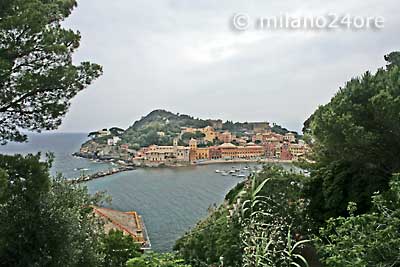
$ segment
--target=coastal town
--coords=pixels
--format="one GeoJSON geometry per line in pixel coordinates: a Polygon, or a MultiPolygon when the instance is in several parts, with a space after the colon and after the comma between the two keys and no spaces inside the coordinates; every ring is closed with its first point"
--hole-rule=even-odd
{"type": "MultiPolygon", "coordinates": [[[[168,145],[153,144],[148,146],[133,149],[131,144],[123,142],[123,130],[104,129],[91,134],[91,140],[83,144],[77,156],[99,160],[112,161],[135,166],[157,167],[162,166],[183,166],[201,164],[207,164],[227,162],[291,162],[305,158],[311,148],[293,132],[287,132],[283,134],[273,132],[269,122],[257,122],[247,123],[245,128],[239,133],[234,133],[223,129],[221,120],[210,121],[208,126],[202,128],[186,127],[181,127],[180,132],[172,140],[172,144],[168,145]]],[[[158,131],[157,135],[162,138],[166,134],[162,131],[158,131]]]]}

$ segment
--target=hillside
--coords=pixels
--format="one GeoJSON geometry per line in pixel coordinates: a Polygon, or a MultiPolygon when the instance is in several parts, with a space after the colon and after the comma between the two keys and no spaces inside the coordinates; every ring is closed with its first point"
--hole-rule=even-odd
{"type": "Polygon", "coordinates": [[[135,147],[141,147],[148,146],[152,144],[165,145],[172,144],[172,140],[180,133],[182,127],[204,128],[210,124],[206,120],[196,119],[190,116],[182,114],[175,114],[171,112],[163,110],[155,110],[143,117],[126,130],[122,136],[122,140],[124,143],[128,143],[135,147]]]}
{"type": "MultiPolygon", "coordinates": [[[[175,137],[181,132],[181,128],[184,127],[203,128],[207,126],[214,126],[215,122],[220,122],[220,126],[218,130],[222,131],[226,130],[239,135],[244,132],[252,129],[253,125],[252,123],[244,122],[245,123],[228,121],[222,123],[222,120],[207,120],[196,118],[183,114],[175,114],[171,112],[163,110],[155,110],[143,117],[126,130],[122,136],[122,142],[130,144],[135,148],[148,146],[152,144],[163,145],[170,145],[175,137]]],[[[279,125],[273,124],[272,131],[282,134],[286,133],[289,131],[279,125]]]]}

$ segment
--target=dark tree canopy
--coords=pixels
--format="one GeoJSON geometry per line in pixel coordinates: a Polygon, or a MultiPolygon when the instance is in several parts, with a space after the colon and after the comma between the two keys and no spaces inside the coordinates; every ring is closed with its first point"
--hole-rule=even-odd
{"type": "Polygon", "coordinates": [[[128,260],[134,258],[142,256],[140,250],[140,245],[129,235],[124,235],[124,233],[120,231],[111,229],[108,234],[104,236],[103,241],[103,252],[105,256],[104,263],[104,267],[125,267],[128,260]]]}
{"type": "Polygon", "coordinates": [[[306,123],[306,131],[311,132],[316,141],[314,149],[317,162],[316,169],[313,174],[310,195],[312,199],[312,206],[317,217],[321,215],[320,219],[347,214],[346,209],[348,202],[357,202],[361,214],[369,209],[371,196],[374,192],[387,190],[389,180],[393,173],[400,171],[400,161],[398,155],[400,148],[400,82],[399,53],[395,52],[385,57],[389,64],[386,69],[379,69],[376,74],[366,73],[361,77],[352,79],[332,99],[329,103],[319,108],[306,123]]]}
{"type": "Polygon", "coordinates": [[[17,156],[8,156],[0,155],[0,266],[50,266],[101,266],[103,258],[100,247],[102,226],[95,217],[90,206],[99,204],[102,199],[102,195],[89,196],[86,188],[72,185],[64,180],[51,178],[49,172],[50,163],[40,161],[40,155],[17,156]]]}
{"type": "Polygon", "coordinates": [[[65,29],[61,26],[61,22],[69,16],[76,4],[76,0],[1,0],[0,5],[0,137],[0,142],[4,143],[8,141],[26,141],[26,136],[19,131],[23,129],[31,131],[51,130],[55,129],[61,124],[61,120],[69,108],[70,100],[79,92],[88,86],[95,79],[101,75],[102,71],[101,66],[87,62],[75,66],[72,62],[72,54],[79,47],[80,39],[80,33],[65,29]]]}
{"type": "Polygon", "coordinates": [[[390,69],[396,66],[400,67],[400,52],[392,52],[384,57],[387,62],[388,62],[387,67],[389,69],[390,69]]]}

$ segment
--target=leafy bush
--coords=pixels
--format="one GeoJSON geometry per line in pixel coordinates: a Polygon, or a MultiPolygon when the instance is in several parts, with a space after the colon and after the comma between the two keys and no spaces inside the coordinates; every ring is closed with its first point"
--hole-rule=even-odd
{"type": "MultiPolygon", "coordinates": [[[[294,178],[291,182],[287,184],[287,189],[277,194],[271,190],[265,190],[272,193],[267,194],[263,193],[263,189],[274,185],[274,178],[266,179],[257,185],[256,177],[253,177],[251,187],[241,193],[249,195],[243,203],[238,215],[240,219],[242,227],[242,231],[241,235],[244,248],[243,261],[243,267],[262,266],[308,266],[307,260],[301,255],[301,251],[310,240],[300,240],[301,236],[306,233],[307,229],[301,229],[303,222],[299,221],[306,218],[306,203],[301,199],[296,196],[296,192],[290,192],[292,186],[295,191],[300,191],[299,184],[294,178]]],[[[283,170],[278,170],[278,174],[286,175],[283,170]]]]}
{"type": "Polygon", "coordinates": [[[277,166],[265,166],[263,171],[232,190],[226,197],[226,203],[211,213],[208,218],[198,224],[193,230],[177,241],[175,248],[186,261],[194,266],[219,266],[222,260],[225,266],[263,266],[272,262],[277,266],[284,266],[289,262],[301,264],[301,257],[298,251],[299,246],[305,242],[300,240],[300,236],[307,236],[313,224],[306,214],[307,202],[301,198],[301,190],[305,177],[288,172],[277,166]],[[286,259],[280,261],[282,257],[286,259]],[[295,236],[298,240],[294,241],[295,236]]]}
{"type": "Polygon", "coordinates": [[[176,255],[166,253],[166,254],[149,253],[137,258],[135,258],[127,261],[126,266],[129,267],[190,267],[190,265],[186,265],[182,259],[179,259],[174,256],[176,255]]]}
{"type": "Polygon", "coordinates": [[[320,237],[316,237],[319,243],[318,249],[326,266],[354,267],[375,266],[381,267],[396,266],[400,266],[400,175],[395,175],[390,184],[390,191],[384,194],[375,194],[372,198],[373,208],[372,212],[360,215],[354,215],[356,208],[356,203],[349,203],[348,209],[350,214],[349,218],[340,217],[328,220],[327,225],[320,230],[320,237]]]}
{"type": "Polygon", "coordinates": [[[133,258],[141,256],[140,247],[132,237],[128,235],[124,235],[123,232],[111,229],[108,234],[104,235],[102,242],[102,251],[105,255],[104,262],[104,267],[124,267],[127,260],[133,258]]]}
{"type": "Polygon", "coordinates": [[[49,174],[50,162],[40,162],[40,155],[17,156],[8,156],[0,155],[0,261],[2,266],[101,266],[103,257],[100,251],[102,225],[95,217],[90,206],[98,203],[103,198],[99,195],[90,196],[86,188],[69,184],[61,178],[52,179],[49,174]]]}

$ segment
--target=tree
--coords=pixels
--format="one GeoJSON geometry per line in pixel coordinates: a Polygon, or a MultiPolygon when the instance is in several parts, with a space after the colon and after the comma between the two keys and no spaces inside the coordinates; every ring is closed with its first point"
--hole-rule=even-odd
{"type": "Polygon", "coordinates": [[[396,66],[400,66],[400,52],[392,52],[384,57],[385,59],[389,64],[387,64],[387,68],[390,69],[396,66]]]}
{"type": "Polygon", "coordinates": [[[88,86],[95,79],[101,75],[103,69],[98,65],[84,62],[79,65],[72,64],[72,54],[79,47],[80,39],[80,33],[65,29],[61,25],[62,21],[69,16],[77,4],[75,0],[61,0],[57,1],[39,0],[2,0],[0,10],[0,89],[1,93],[0,98],[0,142],[4,143],[8,141],[24,141],[28,138],[19,129],[25,129],[31,131],[52,130],[57,128],[61,124],[61,120],[68,110],[71,99],[79,92],[88,86]]]}
{"type": "Polygon", "coordinates": [[[195,138],[197,136],[193,133],[190,132],[186,132],[182,134],[181,139],[184,140],[190,140],[195,138]]]}
{"type": "Polygon", "coordinates": [[[134,241],[132,237],[128,235],[124,235],[122,231],[111,230],[108,234],[104,236],[103,243],[103,252],[105,256],[104,263],[104,267],[122,267],[126,266],[127,260],[141,256],[140,249],[139,245],[134,241]]]}
{"type": "Polygon", "coordinates": [[[49,172],[51,162],[40,162],[40,155],[29,155],[25,157],[20,155],[12,156],[0,155],[0,180],[2,184],[0,195],[0,263],[4,266],[99,266],[102,261],[102,256],[100,252],[100,234],[103,230],[101,224],[95,217],[90,206],[98,203],[103,197],[99,195],[90,196],[86,188],[73,185],[60,178],[51,179],[49,172]]]}
{"type": "Polygon", "coordinates": [[[196,131],[195,134],[195,139],[201,139],[205,137],[206,135],[200,131],[196,131]]]}
{"type": "Polygon", "coordinates": [[[353,202],[357,204],[359,214],[368,211],[371,206],[370,197],[376,191],[384,191],[388,189],[388,184],[392,173],[400,171],[400,161],[398,154],[400,147],[400,73],[398,53],[391,53],[386,59],[390,60],[387,68],[378,70],[374,75],[367,71],[362,77],[351,79],[332,99],[329,103],[318,108],[307,123],[306,131],[310,132],[315,141],[313,152],[317,162],[312,173],[312,179],[309,185],[309,195],[311,199],[311,208],[314,217],[321,221],[328,218],[347,215],[346,207],[348,202],[353,202]]]}
{"type": "Polygon", "coordinates": [[[320,231],[320,237],[317,238],[318,242],[318,249],[326,266],[340,267],[365,266],[399,266],[400,262],[400,234],[399,230],[400,226],[400,177],[397,175],[391,180],[389,192],[385,194],[375,194],[372,198],[373,208],[372,212],[359,215],[354,215],[357,205],[354,203],[349,203],[348,209],[350,214],[347,218],[341,217],[330,219],[324,227],[320,231]]]}
{"type": "Polygon", "coordinates": [[[115,136],[121,136],[124,132],[125,130],[121,128],[117,127],[113,127],[109,129],[110,133],[115,136]]]}

